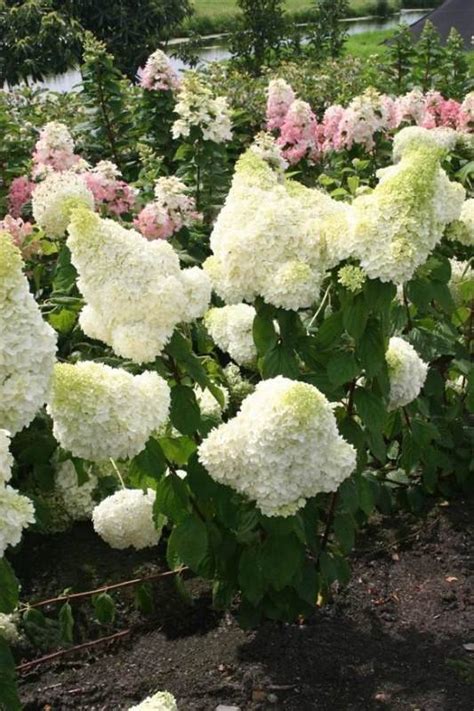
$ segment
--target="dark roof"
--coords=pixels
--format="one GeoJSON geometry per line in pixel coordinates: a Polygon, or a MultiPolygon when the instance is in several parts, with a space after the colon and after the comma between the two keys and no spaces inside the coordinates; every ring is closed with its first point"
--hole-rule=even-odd
{"type": "Polygon", "coordinates": [[[446,40],[452,27],[455,27],[462,37],[466,48],[473,49],[472,38],[474,35],[474,0],[446,0],[443,4],[429,13],[423,18],[410,26],[410,31],[416,36],[420,35],[427,19],[432,22],[439,33],[443,42],[446,40]]]}

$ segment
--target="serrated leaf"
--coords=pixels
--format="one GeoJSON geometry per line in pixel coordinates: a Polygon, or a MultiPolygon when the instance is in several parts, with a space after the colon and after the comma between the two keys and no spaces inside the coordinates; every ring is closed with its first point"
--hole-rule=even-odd
{"type": "Polygon", "coordinates": [[[67,643],[73,643],[73,636],[74,620],[70,603],[67,602],[61,606],[58,617],[59,621],[61,638],[67,643]]]}
{"type": "Polygon", "coordinates": [[[257,350],[259,356],[264,356],[266,352],[275,346],[278,341],[278,336],[275,329],[273,318],[264,311],[256,314],[253,324],[253,337],[257,350]]]}
{"type": "Polygon", "coordinates": [[[279,343],[267,351],[262,361],[261,368],[262,375],[264,379],[269,379],[281,375],[293,379],[298,379],[300,373],[297,361],[293,351],[283,344],[279,343]]]}
{"type": "Polygon", "coordinates": [[[331,382],[336,386],[342,385],[351,381],[357,376],[360,371],[360,369],[352,352],[344,351],[335,354],[329,362],[327,369],[328,376],[331,382]]]}
{"type": "Polygon", "coordinates": [[[304,548],[296,535],[292,534],[287,536],[279,536],[277,535],[269,536],[262,547],[262,562],[263,572],[266,579],[276,590],[281,590],[289,584],[302,564],[304,559],[304,548]]]}
{"type": "Polygon", "coordinates": [[[184,435],[189,435],[193,434],[198,430],[201,420],[201,415],[199,406],[193,389],[184,385],[175,385],[171,391],[171,403],[170,418],[173,425],[184,435]]]}
{"type": "Polygon", "coordinates": [[[162,525],[160,516],[164,516],[174,522],[179,522],[188,517],[190,511],[189,496],[185,483],[175,474],[171,474],[162,479],[157,486],[155,499],[153,507],[153,514],[155,522],[162,525]]]}
{"type": "Polygon", "coordinates": [[[346,554],[350,552],[354,546],[355,540],[355,529],[354,522],[351,515],[346,513],[338,513],[334,520],[334,532],[337,539],[340,544],[343,551],[346,554]]]}
{"type": "Polygon", "coordinates": [[[368,319],[368,312],[365,301],[362,295],[358,295],[344,308],[343,315],[343,321],[344,327],[348,333],[356,339],[360,339],[365,330],[368,319]]]}
{"type": "Polygon", "coordinates": [[[108,625],[112,624],[115,618],[116,610],[115,602],[111,596],[104,591],[93,599],[93,604],[96,617],[100,624],[108,625]]]}
{"type": "Polygon", "coordinates": [[[205,525],[201,520],[194,516],[188,516],[173,529],[168,542],[168,550],[178,557],[182,563],[198,574],[200,573],[200,567],[209,551],[209,543],[207,530],[205,525]]]}
{"type": "Polygon", "coordinates": [[[6,641],[0,635],[0,700],[1,708],[7,711],[21,711],[22,707],[19,699],[16,682],[16,677],[15,662],[8,645],[6,641]]]}
{"type": "Polygon", "coordinates": [[[9,562],[4,557],[0,561],[0,612],[8,614],[12,613],[15,609],[18,603],[19,595],[19,584],[14,572],[9,562]]]}
{"type": "Polygon", "coordinates": [[[360,339],[357,349],[357,354],[366,373],[367,377],[371,378],[379,372],[385,360],[385,356],[386,346],[382,328],[379,320],[372,318],[368,321],[365,331],[360,339]]]}
{"type": "Polygon", "coordinates": [[[265,592],[265,580],[263,570],[261,549],[259,547],[245,548],[239,560],[238,576],[238,580],[243,594],[252,604],[257,605],[261,600],[265,592]]]}
{"type": "Polygon", "coordinates": [[[358,413],[361,419],[368,429],[377,431],[382,431],[386,420],[387,414],[383,400],[372,392],[361,388],[356,388],[354,395],[354,402],[358,413]]]}

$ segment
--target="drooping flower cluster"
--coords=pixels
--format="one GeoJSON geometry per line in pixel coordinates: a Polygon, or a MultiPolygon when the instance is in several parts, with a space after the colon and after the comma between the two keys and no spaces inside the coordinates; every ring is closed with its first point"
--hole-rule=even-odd
{"type": "Polygon", "coordinates": [[[167,239],[184,227],[189,227],[195,222],[201,219],[201,215],[197,212],[195,199],[188,195],[186,185],[176,176],[159,178],[156,182],[155,189],[155,200],[144,207],[134,222],[142,235],[149,239],[167,239]]]}
{"type": "Polygon", "coordinates": [[[139,68],[137,73],[140,86],[145,89],[152,91],[171,91],[179,88],[179,78],[172,66],[170,60],[164,52],[158,49],[149,56],[145,65],[143,68],[139,68]]]}
{"type": "Polygon", "coordinates": [[[94,209],[94,196],[87,186],[82,176],[73,172],[53,172],[37,185],[32,195],[32,207],[33,215],[37,223],[45,232],[49,238],[59,238],[64,236],[69,223],[72,211],[81,205],[90,209],[94,209]]]}
{"type": "Polygon", "coordinates": [[[390,383],[389,410],[393,410],[407,405],[417,398],[426,380],[428,366],[420,357],[411,344],[399,337],[392,337],[389,342],[389,346],[386,355],[390,383]]]}
{"type": "Polygon", "coordinates": [[[148,698],[137,705],[130,707],[128,711],[178,711],[178,710],[175,698],[168,692],[159,692],[148,698]]]}
{"type": "Polygon", "coordinates": [[[11,468],[13,461],[9,450],[10,438],[9,433],[4,430],[0,430],[0,559],[2,558],[7,547],[17,545],[21,538],[23,529],[34,521],[34,510],[32,502],[27,497],[20,495],[17,491],[7,484],[11,477],[11,468]]]}
{"type": "Polygon", "coordinates": [[[321,191],[309,189],[291,180],[282,181],[279,173],[273,171],[267,163],[250,150],[238,161],[231,189],[224,206],[216,222],[211,238],[212,255],[203,266],[210,276],[215,290],[227,303],[252,302],[258,294],[274,306],[292,309],[308,307],[317,300],[321,283],[326,271],[347,256],[350,206],[334,200],[321,191]]]}
{"type": "Polygon", "coordinates": [[[282,148],[282,155],[292,166],[305,157],[313,161],[317,160],[318,152],[318,127],[316,117],[308,103],[300,100],[295,100],[290,107],[281,126],[280,133],[277,142],[282,148]]]}
{"type": "Polygon", "coordinates": [[[339,434],[332,406],[321,392],[309,384],[294,381],[280,376],[258,384],[254,393],[246,398],[237,416],[213,430],[199,447],[199,458],[214,479],[231,487],[255,502],[262,513],[268,516],[290,516],[303,507],[307,499],[321,492],[335,491],[343,480],[351,474],[356,464],[356,451],[339,434]]]}
{"type": "Polygon", "coordinates": [[[48,403],[48,411],[53,419],[53,434],[64,449],[76,456],[92,462],[100,462],[110,458],[118,460],[132,458],[143,450],[153,431],[161,427],[167,420],[170,402],[170,392],[166,381],[151,370],[135,376],[122,369],[115,369],[100,363],[83,361],[76,364],[60,363],[55,366],[52,393],[48,403]]]}
{"type": "Polygon", "coordinates": [[[84,174],[84,180],[94,199],[97,210],[101,208],[107,213],[119,216],[130,211],[133,207],[136,199],[136,191],[121,179],[118,167],[113,163],[109,161],[101,161],[93,168],[84,174]]]}
{"type": "Polygon", "coordinates": [[[267,123],[267,129],[271,131],[282,127],[289,109],[296,98],[296,96],[291,86],[284,79],[275,79],[270,81],[267,91],[267,109],[266,113],[267,123]]]}
{"type": "MultiPolygon", "coordinates": [[[[402,134],[395,147],[401,162],[378,172],[379,183],[372,193],[358,197],[352,203],[353,225],[353,252],[370,278],[393,282],[399,284],[409,280],[441,239],[447,225],[459,217],[466,192],[461,185],[451,182],[439,164],[444,152],[438,147],[436,135],[425,129],[416,129],[419,134],[416,141],[405,141],[402,134]]],[[[413,131],[407,127],[400,134],[413,131]]]]}
{"type": "Polygon", "coordinates": [[[157,494],[149,488],[146,492],[136,489],[122,489],[105,499],[94,508],[92,515],[94,529],[102,539],[112,547],[118,549],[124,549],[128,547],[133,547],[138,550],[157,545],[159,541],[161,532],[155,526],[153,515],[153,505],[157,494]]]}
{"type": "Polygon", "coordinates": [[[20,250],[23,258],[27,259],[39,249],[39,245],[32,240],[29,239],[33,232],[33,226],[30,222],[26,222],[21,218],[15,218],[8,214],[0,222],[0,232],[6,232],[10,234],[13,242],[20,250]]]}
{"type": "Polygon", "coordinates": [[[205,325],[212,338],[221,350],[228,353],[234,361],[241,365],[249,364],[256,359],[257,353],[253,337],[253,324],[256,314],[255,307],[242,303],[239,304],[210,309],[205,315],[204,319],[205,325]]]}
{"type": "Polygon", "coordinates": [[[67,243],[71,251],[73,263],[79,273],[78,286],[87,303],[80,316],[80,324],[86,335],[109,344],[118,355],[142,363],[151,362],[159,355],[179,323],[190,322],[204,314],[209,303],[211,288],[207,275],[199,268],[181,270],[177,254],[169,244],[161,240],[149,242],[133,230],[129,230],[110,220],[104,220],[88,210],[76,210],[73,214],[67,243]]]}
{"type": "Polygon", "coordinates": [[[33,161],[36,169],[42,172],[46,167],[59,172],[71,170],[80,160],[80,156],[74,153],[74,141],[67,127],[63,124],[59,122],[54,121],[46,124],[42,129],[33,154],[33,161]]]}
{"type": "Polygon", "coordinates": [[[77,521],[90,519],[95,504],[94,495],[98,482],[97,477],[90,468],[88,472],[88,480],[80,485],[79,484],[77,472],[73,464],[69,459],[61,464],[56,473],[55,480],[55,487],[60,497],[65,510],[72,521],[77,521]]]}
{"type": "Polygon", "coordinates": [[[260,132],[255,138],[250,150],[255,153],[258,157],[268,163],[272,169],[283,173],[285,171],[289,164],[283,156],[282,148],[271,133],[265,132],[260,132]]]}
{"type": "Polygon", "coordinates": [[[8,194],[8,206],[9,212],[13,218],[19,218],[21,215],[24,207],[30,200],[35,186],[34,182],[30,181],[28,177],[24,176],[20,176],[15,178],[11,183],[8,194]]]}
{"type": "Polygon", "coordinates": [[[54,331],[42,318],[39,308],[30,293],[27,280],[22,271],[22,262],[19,250],[13,243],[9,234],[0,232],[0,427],[7,429],[14,435],[31,422],[46,400],[50,385],[56,350],[56,336],[54,331]]]}
{"type": "Polygon", "coordinates": [[[18,641],[19,637],[19,633],[17,625],[19,620],[15,614],[10,614],[0,613],[0,638],[4,639],[8,644],[14,644],[18,641]]]}
{"type": "Polygon", "coordinates": [[[211,141],[217,143],[224,143],[232,139],[232,125],[231,112],[226,97],[220,96],[214,97],[212,90],[196,72],[187,72],[181,85],[175,110],[179,117],[175,122],[172,129],[173,138],[189,137],[192,129],[197,127],[202,132],[202,136],[205,141],[211,141]]]}

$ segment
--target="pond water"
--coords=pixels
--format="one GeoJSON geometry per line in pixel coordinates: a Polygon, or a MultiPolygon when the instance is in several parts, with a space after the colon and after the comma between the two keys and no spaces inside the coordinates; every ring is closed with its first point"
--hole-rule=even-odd
{"type": "MultiPolygon", "coordinates": [[[[372,31],[391,29],[403,23],[408,25],[412,24],[426,15],[429,10],[404,10],[385,19],[370,17],[344,20],[347,25],[348,35],[354,35],[372,31]]],[[[63,74],[49,77],[33,86],[39,86],[63,93],[80,88],[82,78],[79,69],[72,69],[63,74]]],[[[230,55],[225,43],[225,36],[215,36],[211,41],[215,43],[203,48],[197,52],[199,59],[199,66],[204,66],[210,62],[228,59],[230,55]]],[[[171,61],[176,70],[181,72],[189,67],[177,57],[171,57],[171,61]]],[[[170,43],[169,52],[175,46],[187,40],[175,40],[170,43]]]]}

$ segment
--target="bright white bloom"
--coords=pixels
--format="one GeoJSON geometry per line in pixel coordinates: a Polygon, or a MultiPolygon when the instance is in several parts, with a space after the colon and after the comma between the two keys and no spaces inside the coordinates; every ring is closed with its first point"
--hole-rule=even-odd
{"type": "Polygon", "coordinates": [[[80,316],[80,325],[86,335],[104,342],[111,346],[117,355],[142,363],[154,361],[170,339],[178,323],[188,323],[204,314],[210,301],[211,286],[208,276],[198,267],[181,270],[178,256],[171,245],[162,240],[149,241],[133,230],[124,228],[112,220],[104,220],[88,210],[77,210],[73,214],[67,243],[71,251],[73,263],[79,273],[78,286],[87,303],[80,316]]]}
{"type": "Polygon", "coordinates": [[[350,206],[334,200],[321,191],[309,189],[291,180],[281,181],[281,174],[273,169],[250,149],[238,162],[231,189],[211,235],[212,256],[203,265],[210,276],[215,290],[227,303],[252,302],[259,295],[275,306],[294,310],[311,306],[318,299],[320,286],[327,270],[350,254],[349,223],[350,206]]]}
{"type": "Polygon", "coordinates": [[[332,406],[323,394],[313,386],[279,376],[259,383],[254,393],[245,399],[239,413],[235,418],[213,430],[199,447],[199,458],[214,479],[233,488],[255,502],[263,514],[270,516],[290,516],[304,506],[306,500],[320,492],[335,491],[343,480],[349,476],[356,466],[356,451],[339,434],[332,406]]]}
{"type": "Polygon", "coordinates": [[[56,474],[55,485],[67,513],[73,521],[77,521],[90,519],[94,507],[96,503],[93,496],[98,483],[98,479],[89,467],[88,480],[79,486],[77,473],[73,463],[69,459],[61,464],[56,474]]]}
{"type": "Polygon", "coordinates": [[[19,634],[17,626],[17,616],[14,614],[10,614],[0,613],[0,638],[3,638],[7,643],[12,644],[16,643],[19,638],[19,634]]]}
{"type": "Polygon", "coordinates": [[[154,695],[145,699],[144,701],[139,704],[129,708],[129,711],[178,711],[175,699],[169,692],[159,692],[154,695]]]}
{"type": "Polygon", "coordinates": [[[255,138],[250,150],[254,153],[261,159],[268,163],[273,170],[283,172],[288,168],[289,164],[283,157],[282,150],[271,133],[265,132],[260,132],[255,138]]]}
{"type": "Polygon", "coordinates": [[[393,143],[393,159],[396,164],[404,155],[417,149],[422,146],[433,149],[438,148],[448,151],[453,150],[458,139],[458,135],[455,130],[447,127],[442,128],[428,129],[417,126],[411,126],[403,129],[395,135],[393,143]]]}
{"type": "Polygon", "coordinates": [[[372,150],[375,145],[375,135],[380,132],[386,132],[391,126],[391,114],[389,106],[382,95],[372,88],[368,88],[364,93],[354,98],[345,111],[340,125],[339,131],[348,138],[347,148],[351,148],[353,143],[361,145],[368,151],[372,150]]]}
{"type": "Polygon", "coordinates": [[[189,226],[200,217],[196,210],[196,204],[195,199],[189,196],[187,186],[179,179],[175,176],[159,178],[156,182],[154,191],[157,205],[166,209],[174,225],[176,232],[184,226],[189,226]]]}
{"type": "MultiPolygon", "coordinates": [[[[446,226],[459,217],[465,196],[464,188],[459,184],[451,182],[439,163],[443,153],[439,148],[422,141],[416,142],[399,142],[400,163],[377,172],[381,181],[370,194],[357,197],[352,204],[353,224],[352,244],[353,254],[360,261],[361,266],[370,278],[397,284],[410,280],[417,268],[425,263],[430,253],[442,238],[446,226]]],[[[425,136],[435,132],[425,130],[425,136]]],[[[405,128],[401,133],[411,130],[405,128]]]]}
{"type": "Polygon", "coordinates": [[[413,346],[403,339],[398,337],[392,337],[389,342],[386,358],[389,373],[390,385],[390,394],[389,411],[406,406],[417,398],[426,380],[428,366],[419,356],[413,346]]]}
{"type": "Polygon", "coordinates": [[[82,206],[92,209],[94,208],[94,198],[92,193],[87,187],[83,177],[73,172],[65,172],[61,173],[51,173],[34,189],[32,197],[32,212],[37,223],[45,232],[49,238],[58,238],[64,235],[69,224],[73,209],[82,206]]]}
{"type": "Polygon", "coordinates": [[[189,71],[185,75],[181,85],[175,110],[179,117],[175,122],[172,129],[173,138],[188,137],[193,128],[199,128],[202,133],[203,139],[218,143],[222,143],[232,140],[232,127],[231,112],[226,97],[214,97],[212,91],[199,74],[189,71]]]}
{"type": "Polygon", "coordinates": [[[227,388],[221,386],[217,386],[222,394],[224,401],[224,406],[222,406],[214,396],[209,389],[202,389],[198,386],[195,386],[195,392],[202,416],[208,417],[220,420],[224,411],[227,409],[229,402],[229,394],[227,388]]]}
{"type": "Polygon", "coordinates": [[[104,500],[94,508],[92,516],[94,528],[100,537],[113,548],[122,549],[133,547],[138,550],[157,545],[159,541],[161,532],[156,529],[153,517],[153,505],[157,494],[149,488],[146,493],[138,489],[122,489],[104,500]]]}
{"type": "Polygon", "coordinates": [[[9,485],[0,485],[0,558],[2,558],[8,546],[15,546],[20,542],[23,529],[35,521],[34,508],[30,499],[21,495],[9,485]]]}
{"type": "Polygon", "coordinates": [[[217,308],[213,308],[208,311],[204,318],[205,325],[211,336],[220,349],[229,354],[233,360],[242,365],[251,363],[257,356],[257,352],[253,337],[253,324],[256,313],[255,308],[246,304],[238,304],[217,308]]]}
{"type": "Polygon", "coordinates": [[[397,126],[404,122],[413,122],[420,125],[423,123],[426,115],[426,95],[419,89],[415,89],[403,96],[397,98],[396,104],[397,118],[397,126]]]}
{"type": "Polygon", "coordinates": [[[474,297],[474,271],[469,262],[465,261],[460,261],[456,259],[450,259],[451,269],[451,278],[449,284],[449,288],[456,306],[469,303],[474,297]]]}
{"type": "Polygon", "coordinates": [[[469,199],[464,202],[459,219],[451,224],[448,229],[447,234],[448,239],[457,241],[466,246],[474,246],[474,199],[469,199]]]}
{"type": "Polygon", "coordinates": [[[74,364],[61,363],[55,366],[52,395],[48,403],[48,411],[54,420],[53,432],[60,445],[75,456],[89,461],[100,462],[109,458],[118,459],[132,458],[143,450],[152,432],[164,424],[168,416],[170,401],[170,392],[166,381],[154,372],[148,371],[135,377],[123,369],[115,369],[103,364],[85,361],[74,364]]]}
{"type": "Polygon", "coordinates": [[[54,330],[43,320],[39,309],[29,290],[28,282],[22,271],[23,264],[20,253],[8,234],[0,232],[0,427],[9,430],[13,435],[29,424],[45,402],[50,385],[56,350],[56,336],[54,330]]]}
{"type": "Polygon", "coordinates": [[[11,479],[11,468],[13,464],[13,459],[9,450],[10,442],[10,434],[7,430],[0,429],[0,486],[3,485],[11,479]]]}
{"type": "Polygon", "coordinates": [[[53,121],[46,124],[42,129],[40,133],[40,137],[36,144],[33,156],[35,167],[33,172],[36,176],[41,175],[43,170],[64,171],[69,170],[75,166],[80,160],[80,156],[74,154],[74,141],[66,125],[59,122],[53,121]]]}

